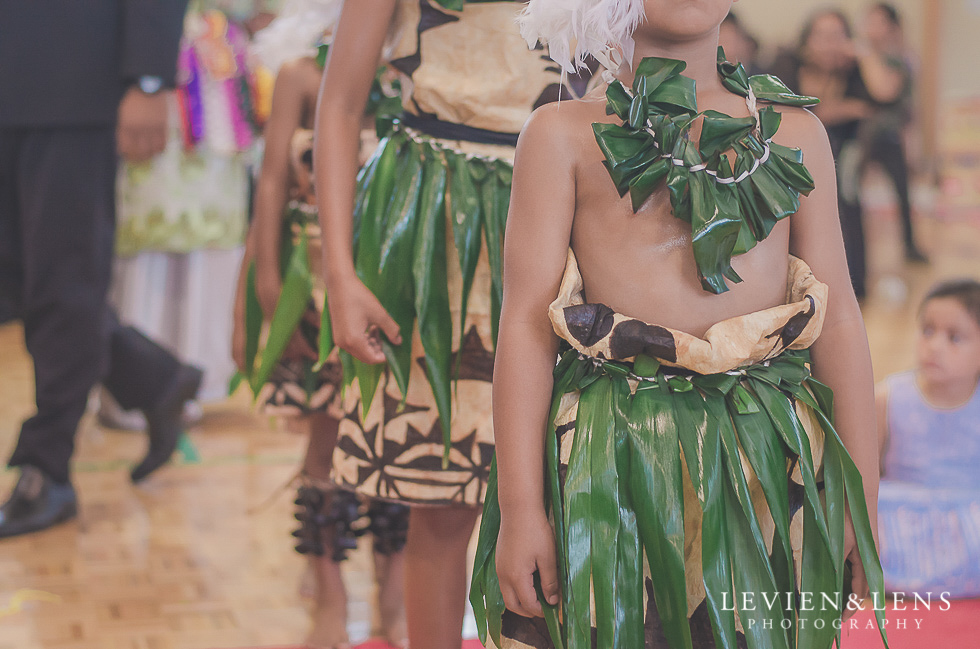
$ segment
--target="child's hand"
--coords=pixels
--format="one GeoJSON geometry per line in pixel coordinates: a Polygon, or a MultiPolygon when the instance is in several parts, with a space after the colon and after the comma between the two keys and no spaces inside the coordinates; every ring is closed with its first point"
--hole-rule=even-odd
{"type": "Polygon", "coordinates": [[[343,281],[331,283],[328,289],[328,302],[335,344],[362,362],[376,365],[385,361],[379,331],[383,333],[392,344],[398,345],[402,343],[399,326],[387,312],[373,293],[356,276],[343,281]]]}
{"type": "Polygon", "coordinates": [[[116,132],[117,150],[121,157],[128,162],[133,163],[145,162],[162,152],[165,148],[167,140],[168,110],[168,99],[169,91],[158,92],[154,94],[143,93],[138,87],[132,87],[126,91],[119,105],[116,132]]]}
{"type": "Polygon", "coordinates": [[[543,617],[543,612],[534,587],[533,575],[536,570],[539,574],[543,593],[548,603],[554,605],[559,602],[559,587],[555,549],[554,532],[542,508],[538,513],[523,517],[502,517],[496,556],[496,568],[505,605],[511,611],[525,617],[543,617]]]}

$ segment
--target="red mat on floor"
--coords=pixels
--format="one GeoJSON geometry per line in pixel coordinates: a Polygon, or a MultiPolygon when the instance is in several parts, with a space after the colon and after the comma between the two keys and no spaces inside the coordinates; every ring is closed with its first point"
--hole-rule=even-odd
{"type": "MultiPolygon", "coordinates": [[[[906,601],[904,605],[905,610],[897,610],[893,604],[886,613],[890,649],[972,649],[980,646],[980,599],[960,600],[949,600],[949,607],[935,596],[927,609],[922,602],[906,601]]],[[[879,649],[884,646],[876,628],[870,611],[862,611],[855,616],[850,627],[845,626],[842,649],[879,649]]]]}
{"type": "MultiPolygon", "coordinates": [[[[886,613],[890,649],[973,649],[980,646],[980,599],[962,600],[951,600],[949,608],[937,598],[932,601],[931,608],[926,609],[920,601],[916,611],[914,602],[905,602],[905,610],[896,610],[893,604],[886,613]]],[[[844,628],[842,649],[883,649],[883,644],[873,621],[873,614],[869,610],[860,612],[844,628]]],[[[390,649],[390,646],[380,641],[371,641],[358,645],[353,649],[390,649]]],[[[463,642],[463,649],[483,649],[478,640],[468,640],[463,642]]],[[[302,649],[284,647],[280,649],[302,649]]]]}

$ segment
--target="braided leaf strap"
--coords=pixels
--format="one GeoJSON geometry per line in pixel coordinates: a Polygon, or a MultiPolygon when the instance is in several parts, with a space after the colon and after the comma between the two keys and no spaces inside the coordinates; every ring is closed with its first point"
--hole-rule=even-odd
{"type": "Polygon", "coordinates": [[[631,89],[614,80],[607,89],[607,113],[623,119],[623,124],[592,124],[596,139],[606,159],[604,163],[621,196],[629,193],[634,211],[638,210],[660,186],[667,184],[674,216],[691,224],[694,254],[703,289],[717,294],[729,290],[725,280],[742,281],[731,266],[731,257],[748,251],[769,235],[777,221],[799,210],[801,194],[807,195],[813,188],[812,178],[802,161],[802,151],[772,143],[782,117],[770,105],[755,113],[755,101],[805,107],[819,102],[816,98],[796,95],[771,74],[748,77],[741,65],[726,62],[720,48],[718,70],[725,88],[746,98],[755,115],[739,119],[713,110],[698,112],[695,81],[681,74],[687,66],[683,61],[650,57],[639,63],[631,89]],[[700,117],[702,126],[700,142],[691,141],[691,128],[700,117]]]}

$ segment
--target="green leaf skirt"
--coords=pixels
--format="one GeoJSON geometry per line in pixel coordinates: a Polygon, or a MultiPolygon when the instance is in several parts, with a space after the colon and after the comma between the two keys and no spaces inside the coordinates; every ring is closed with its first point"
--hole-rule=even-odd
{"type": "MultiPolygon", "coordinates": [[[[482,504],[493,451],[490,397],[494,344],[502,294],[501,271],[502,241],[511,185],[513,148],[434,139],[397,122],[360,173],[355,210],[355,269],[399,325],[403,342],[399,347],[383,341],[387,363],[367,366],[341,353],[345,379],[350,383],[345,390],[334,472],[338,484],[368,496],[424,505],[482,504]]],[[[321,344],[321,359],[328,350],[321,344]]]]}
{"type": "Polygon", "coordinates": [[[304,414],[312,410],[326,410],[340,419],[338,450],[334,455],[334,479],[340,486],[372,497],[423,505],[461,504],[474,506],[482,503],[493,453],[490,395],[494,344],[502,294],[502,241],[511,188],[513,148],[431,138],[396,122],[359,174],[355,208],[355,268],[361,280],[373,291],[401,328],[403,345],[383,344],[387,363],[367,366],[334,348],[328,310],[310,306],[326,302],[309,262],[319,253],[315,208],[294,201],[287,209],[281,255],[283,290],[262,344],[262,315],[255,292],[254,266],[249,273],[246,310],[246,370],[233,379],[232,390],[246,380],[260,403],[276,414],[304,414]],[[282,361],[282,352],[298,329],[319,347],[320,363],[282,361]]]}
{"type": "Polygon", "coordinates": [[[545,606],[545,619],[529,620],[505,610],[495,569],[495,549],[500,520],[495,473],[491,474],[470,594],[482,638],[500,647],[636,648],[829,648],[839,635],[840,604],[848,602],[849,567],[844,558],[845,511],[850,511],[872,592],[882,601],[882,576],[865,503],[861,477],[832,425],[832,392],[810,375],[807,347],[820,335],[827,287],[815,280],[804,263],[790,259],[787,304],[719,323],[700,338],[624,317],[601,305],[583,303],[574,257],[570,253],[562,294],[551,309],[552,322],[569,345],[556,367],[550,430],[546,438],[545,503],[554,527],[562,599],[557,607],[545,606]],[[728,359],[729,367],[701,373],[719,358],[728,359]]]}

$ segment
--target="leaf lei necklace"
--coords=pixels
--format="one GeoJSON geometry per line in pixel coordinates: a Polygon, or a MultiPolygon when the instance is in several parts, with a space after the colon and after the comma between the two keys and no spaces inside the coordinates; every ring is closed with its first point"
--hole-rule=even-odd
{"type": "Polygon", "coordinates": [[[807,195],[813,188],[813,179],[803,163],[801,150],[772,143],[782,118],[770,104],[758,111],[756,101],[793,106],[814,106],[819,99],[794,94],[783,82],[771,75],[748,76],[741,65],[727,62],[720,47],[717,66],[724,88],[746,98],[752,117],[736,118],[717,111],[697,109],[695,80],[682,75],[686,62],[656,57],[644,58],[638,66],[631,88],[614,79],[606,90],[607,113],[623,120],[622,124],[593,123],[593,132],[605,158],[604,163],[621,196],[630,195],[634,212],[664,183],[668,187],[673,214],[691,225],[694,255],[703,289],[718,294],[730,290],[725,280],[742,281],[730,264],[733,256],[745,253],[768,236],[777,222],[800,209],[800,194],[807,195]],[[702,118],[701,140],[696,144],[690,138],[691,128],[698,117],[702,118]]]}

